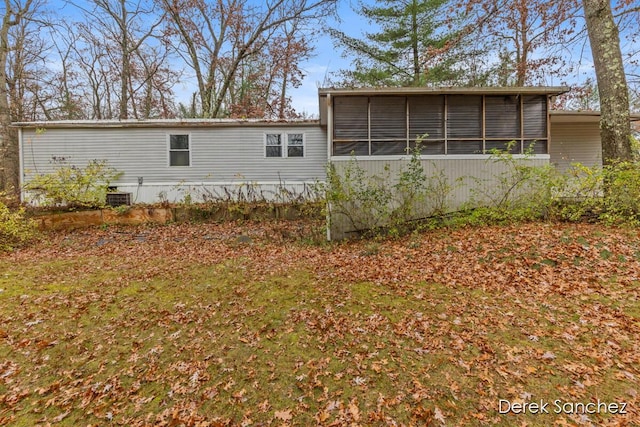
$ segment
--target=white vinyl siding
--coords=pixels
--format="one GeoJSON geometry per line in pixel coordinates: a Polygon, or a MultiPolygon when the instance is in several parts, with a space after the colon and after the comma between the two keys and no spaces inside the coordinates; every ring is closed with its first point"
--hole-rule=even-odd
{"type": "MultiPolygon", "coordinates": [[[[110,166],[124,173],[113,186],[131,185],[137,188],[139,176],[144,182],[138,193],[143,194],[143,187],[162,184],[172,187],[179,185],[187,188],[190,183],[208,183],[311,182],[324,179],[327,158],[325,130],[314,124],[264,124],[233,126],[178,126],[174,128],[160,127],[101,127],[99,123],[94,127],[60,128],[42,126],[42,129],[26,128],[22,130],[24,174],[22,182],[27,182],[37,173],[52,173],[57,165],[51,159],[64,158],[67,164],[83,167],[91,160],[106,160],[110,166]],[[303,135],[303,157],[265,159],[265,137],[267,133],[286,135],[303,135]],[[169,167],[170,135],[182,135],[189,134],[190,167],[169,167]]],[[[298,153],[300,148],[291,148],[298,153]]]]}

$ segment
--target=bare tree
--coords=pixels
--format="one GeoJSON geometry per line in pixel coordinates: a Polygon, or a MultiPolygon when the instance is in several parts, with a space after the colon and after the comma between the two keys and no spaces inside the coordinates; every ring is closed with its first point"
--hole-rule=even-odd
{"type": "MultiPolygon", "coordinates": [[[[113,107],[117,112],[117,117],[121,119],[143,116],[148,109],[138,104],[141,98],[136,94],[141,88],[154,82],[153,76],[147,74],[166,70],[165,63],[157,63],[157,60],[167,61],[167,54],[158,51],[163,45],[154,40],[159,32],[158,28],[164,20],[161,11],[155,7],[155,2],[147,0],[94,0],[90,2],[73,2],[83,13],[85,21],[79,24],[82,45],[75,48],[77,53],[90,54],[90,61],[83,60],[82,55],[78,58],[89,75],[93,87],[92,94],[95,103],[100,104],[100,108],[95,108],[97,118],[108,118],[114,116],[113,107]],[[155,57],[156,64],[152,65],[139,62],[155,57]],[[109,102],[117,101],[117,107],[103,105],[105,98],[109,102]]],[[[162,90],[170,90],[171,85],[167,85],[162,90]]]]}
{"type": "Polygon", "coordinates": [[[470,11],[469,18],[480,23],[471,34],[484,40],[486,45],[491,46],[493,50],[499,52],[499,84],[521,86],[541,81],[548,75],[559,76],[566,73],[569,66],[565,59],[566,53],[562,49],[572,41],[576,33],[576,13],[579,9],[576,0],[494,0],[490,1],[466,0],[466,5],[470,11]]]}
{"type": "Polygon", "coordinates": [[[5,0],[2,15],[2,23],[0,29],[0,190],[15,194],[19,192],[19,150],[17,138],[10,126],[12,119],[11,115],[10,92],[7,79],[7,68],[10,53],[17,47],[10,42],[10,30],[19,24],[26,14],[32,10],[33,4],[32,0],[5,0]]]}
{"type": "MultiPolygon", "coordinates": [[[[295,29],[295,34],[288,34],[300,44],[305,44],[304,49],[295,49],[299,59],[300,51],[308,51],[309,41],[300,37],[306,31],[304,23],[320,22],[335,6],[336,0],[272,0],[261,4],[244,0],[161,0],[168,19],[165,35],[195,74],[202,117],[218,117],[231,114],[234,105],[248,94],[247,90],[258,82],[253,78],[259,70],[266,71],[274,69],[261,65],[260,55],[268,49],[272,41],[287,34],[287,29],[295,29]]],[[[297,72],[297,60],[290,58],[286,67],[288,77],[284,79],[286,85],[289,78],[297,72]]],[[[251,116],[269,109],[265,106],[252,111],[251,116]]]]}

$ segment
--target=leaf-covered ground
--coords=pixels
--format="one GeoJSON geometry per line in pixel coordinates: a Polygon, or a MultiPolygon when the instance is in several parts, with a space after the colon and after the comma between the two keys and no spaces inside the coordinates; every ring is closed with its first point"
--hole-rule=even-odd
{"type": "Polygon", "coordinates": [[[194,224],[96,229],[46,235],[35,246],[0,256],[0,425],[124,425],[207,426],[230,425],[508,425],[640,425],[640,232],[593,225],[536,224],[427,232],[393,240],[312,246],[302,237],[317,225],[294,221],[234,224],[194,224]],[[516,414],[523,404],[543,405],[526,406],[527,414],[516,414]]]}

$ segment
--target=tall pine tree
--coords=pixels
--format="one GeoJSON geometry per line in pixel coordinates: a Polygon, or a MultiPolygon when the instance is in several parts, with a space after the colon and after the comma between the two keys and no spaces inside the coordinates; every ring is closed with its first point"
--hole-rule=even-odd
{"type": "Polygon", "coordinates": [[[353,69],[340,71],[345,85],[358,86],[423,86],[430,83],[447,81],[455,79],[454,60],[445,54],[458,38],[458,33],[448,30],[448,23],[441,21],[446,0],[379,0],[380,6],[369,6],[360,2],[360,14],[366,18],[375,26],[379,28],[379,32],[365,33],[363,39],[355,38],[335,29],[329,30],[336,45],[343,48],[346,55],[353,58],[353,69]]]}

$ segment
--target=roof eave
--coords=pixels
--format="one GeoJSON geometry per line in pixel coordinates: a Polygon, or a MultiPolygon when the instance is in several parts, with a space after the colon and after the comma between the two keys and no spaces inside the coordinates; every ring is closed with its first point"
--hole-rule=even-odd
{"type": "Polygon", "coordinates": [[[458,95],[504,95],[508,94],[533,95],[558,95],[570,91],[570,87],[560,86],[539,86],[537,87],[395,87],[373,88],[321,88],[318,90],[319,96],[325,96],[329,95],[336,96],[358,96],[381,95],[405,95],[416,94],[426,95],[430,94],[435,95],[445,94],[458,95]]]}
{"type": "MultiPolygon", "coordinates": [[[[566,110],[550,110],[551,123],[598,123],[602,114],[598,111],[588,111],[566,110]]],[[[640,114],[630,114],[630,122],[635,122],[640,121],[640,114]]]]}
{"type": "Polygon", "coordinates": [[[159,120],[71,120],[49,121],[19,122],[12,123],[11,126],[19,128],[43,128],[47,129],[52,128],[208,128],[227,127],[284,126],[288,125],[305,126],[318,126],[319,120],[280,120],[240,119],[161,119],[159,120]]]}

